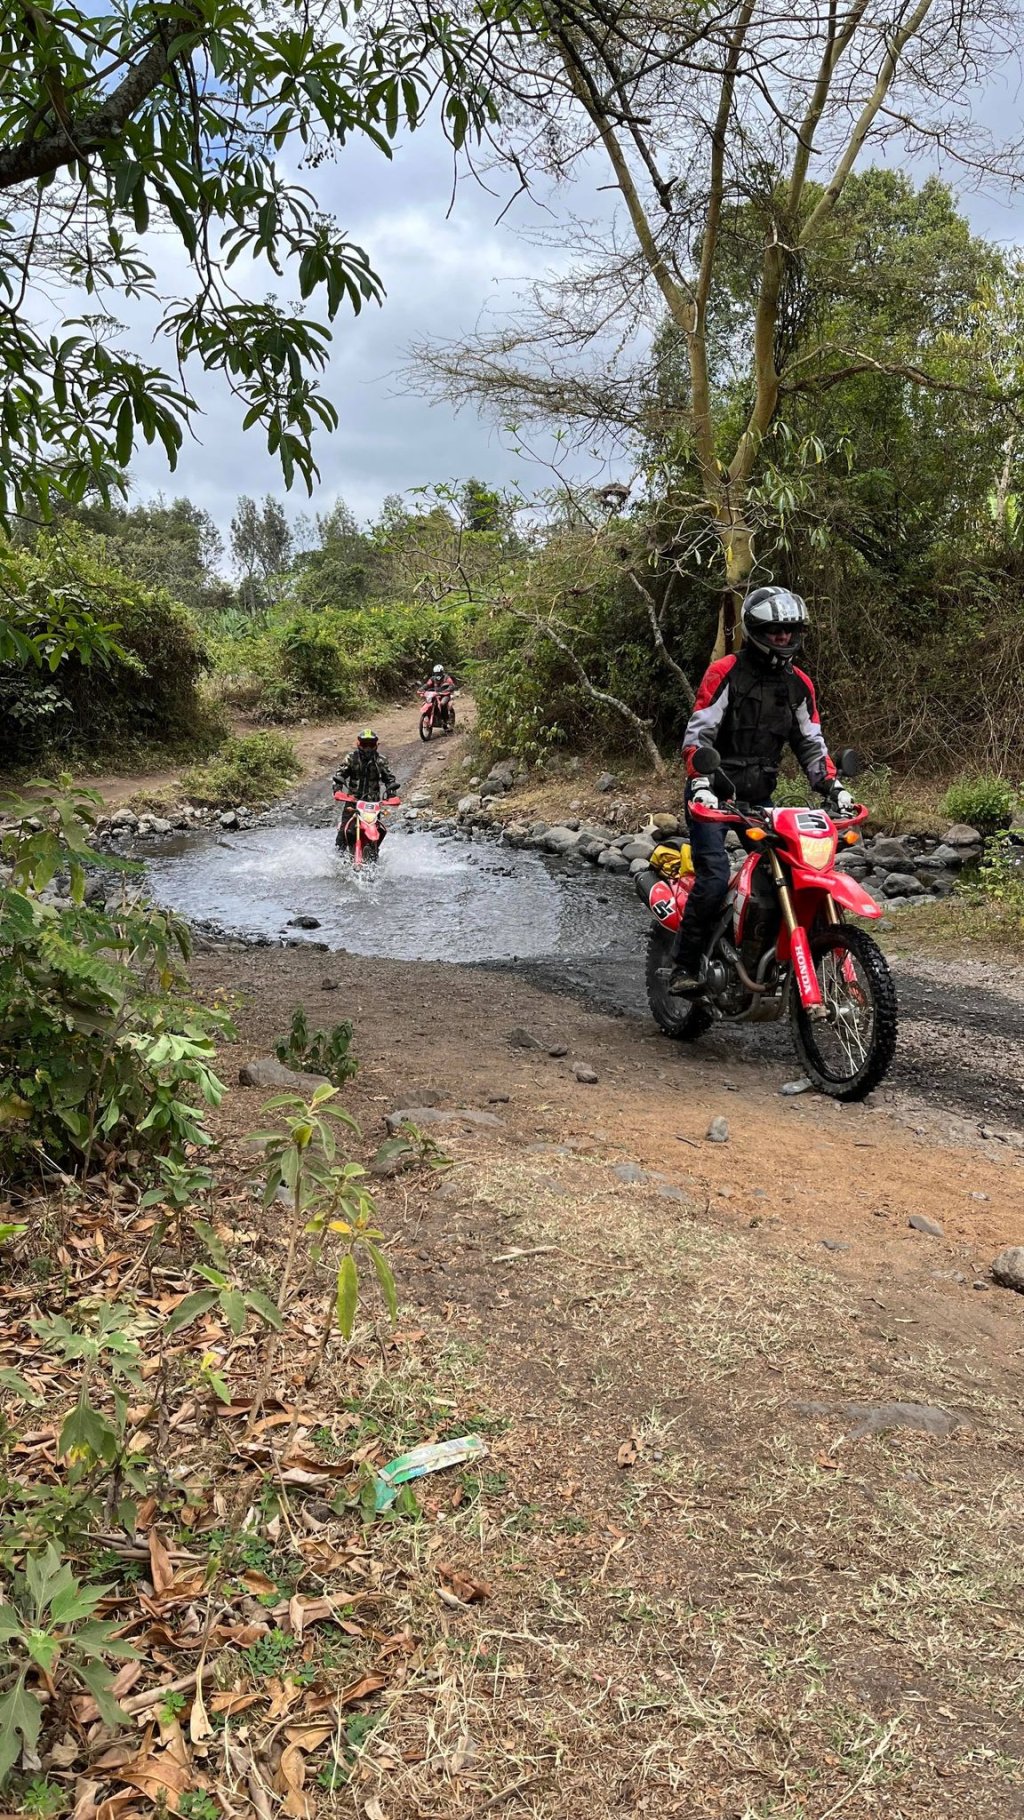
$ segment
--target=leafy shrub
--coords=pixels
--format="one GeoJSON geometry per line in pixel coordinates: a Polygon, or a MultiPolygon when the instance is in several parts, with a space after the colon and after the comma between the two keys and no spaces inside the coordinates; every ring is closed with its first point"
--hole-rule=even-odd
{"type": "Polygon", "coordinates": [[[989,840],[980,866],[974,876],[963,880],[960,887],[961,893],[970,901],[992,909],[1009,934],[1019,942],[1024,936],[1024,849],[1004,831],[989,840]]]}
{"type": "Polygon", "coordinates": [[[95,1618],[95,1609],[112,1588],[88,1586],[77,1579],[71,1566],[62,1562],[58,1549],[51,1543],[42,1555],[28,1556],[23,1573],[12,1576],[10,1601],[0,1606],[0,1642],[3,1646],[3,1677],[8,1684],[0,1699],[0,1786],[4,1783],[24,1748],[31,1759],[40,1735],[44,1707],[26,1685],[30,1674],[52,1684],[60,1679],[92,1694],[106,1724],[116,1727],[125,1717],[112,1691],[113,1677],[104,1660],[106,1656],[134,1659],[138,1652],[117,1636],[117,1622],[95,1618]]]}
{"type": "Polygon", "coordinates": [[[85,903],[85,864],[99,859],[86,840],[98,800],[92,793],[72,790],[64,779],[62,790],[45,789],[30,801],[0,800],[0,820],[12,820],[0,850],[11,871],[0,889],[0,1132],[3,1136],[1,1173],[15,1175],[34,1165],[87,1166],[98,1150],[158,1154],[207,1140],[195,1098],[217,1105],[224,1089],[213,1071],[213,1033],[229,1028],[224,1016],[203,1011],[190,1000],[180,963],[189,955],[188,930],[180,921],[127,896],[113,912],[85,903]],[[60,905],[42,896],[62,866],[70,873],[70,896],[60,905]]]}
{"type": "Polygon", "coordinates": [[[67,525],[59,539],[40,538],[32,551],[0,543],[0,582],[26,632],[51,620],[56,598],[70,626],[90,612],[112,630],[112,646],[88,664],[72,651],[51,673],[13,660],[0,666],[0,765],[8,769],[43,761],[52,750],[94,756],[116,751],[121,758],[148,745],[187,751],[209,751],[224,731],[199,694],[199,682],[210,661],[191,615],[165,592],[122,575],[107,559],[103,540],[67,525]]]}
{"type": "Polygon", "coordinates": [[[952,822],[966,823],[988,837],[1008,828],[1012,821],[1017,801],[1016,792],[1004,778],[989,773],[957,782],[947,790],[940,803],[940,813],[952,822]]]}
{"type": "Polygon", "coordinates": [[[242,803],[255,807],[267,806],[303,769],[291,740],[276,732],[260,732],[229,739],[214,758],[204,766],[194,767],[186,773],[183,782],[187,795],[197,803],[215,806],[231,806],[242,803]]]}
{"type": "Polygon", "coordinates": [[[454,599],[438,604],[426,602],[374,602],[352,607],[284,608],[258,629],[234,615],[220,617],[209,638],[215,672],[213,686],[214,694],[273,720],[288,721],[309,713],[361,713],[374,700],[407,696],[435,661],[443,661],[462,676],[475,648],[479,609],[469,601],[454,599]]]}
{"type": "Polygon", "coordinates": [[[332,1027],[329,1032],[321,1029],[310,1032],[304,1010],[300,1005],[294,1012],[289,1035],[277,1043],[275,1053],[280,1061],[298,1070],[322,1075],[338,1087],[357,1072],[358,1064],[350,1052],[353,1030],[351,1022],[346,1020],[332,1027]]]}

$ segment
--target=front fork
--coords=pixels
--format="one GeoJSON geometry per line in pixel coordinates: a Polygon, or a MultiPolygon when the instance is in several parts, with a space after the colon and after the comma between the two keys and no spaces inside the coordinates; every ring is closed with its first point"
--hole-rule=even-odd
{"type": "MultiPolygon", "coordinates": [[[[803,1008],[811,1019],[819,1020],[827,1016],[814,968],[808,935],[796,918],[789,884],[775,852],[769,848],[768,856],[772,876],[777,892],[781,914],[789,934],[791,954],[791,968],[803,1008]]],[[[827,897],[827,914],[830,921],[839,921],[833,900],[827,897]]]]}

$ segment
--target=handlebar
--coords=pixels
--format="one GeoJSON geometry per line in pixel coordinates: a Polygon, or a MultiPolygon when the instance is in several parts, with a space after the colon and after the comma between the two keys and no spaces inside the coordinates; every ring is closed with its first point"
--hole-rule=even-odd
{"type": "MultiPolygon", "coordinates": [[[[752,824],[762,828],[768,828],[767,818],[772,806],[763,807],[737,804],[730,809],[709,810],[693,802],[688,805],[687,814],[703,821],[731,825],[752,824]]],[[[840,817],[829,815],[834,824],[839,830],[863,823],[868,819],[871,810],[865,805],[858,805],[851,815],[840,817]]]]}

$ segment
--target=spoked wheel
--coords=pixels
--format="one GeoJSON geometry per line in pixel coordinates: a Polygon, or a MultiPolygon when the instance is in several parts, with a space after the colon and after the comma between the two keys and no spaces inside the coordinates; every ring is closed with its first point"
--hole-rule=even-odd
{"type": "Polygon", "coordinates": [[[456,716],[454,707],[452,705],[448,710],[446,719],[444,725],[444,731],[448,734],[454,734],[456,727],[456,716]]]}
{"type": "Polygon", "coordinates": [[[645,977],[648,1002],[651,1013],[662,1032],[674,1040],[693,1041],[703,1035],[714,1021],[711,1009],[703,998],[694,1000],[670,995],[667,990],[667,982],[672,970],[671,949],[673,937],[657,925],[652,925],[649,932],[645,977]]]}
{"type": "Polygon", "coordinates": [[[824,1018],[810,1019],[793,987],[791,1011],[794,1041],[808,1075],[822,1092],[845,1103],[862,1099],[882,1080],[891,1065],[896,1045],[898,1012],[895,988],[886,960],[874,940],[862,930],[841,925],[811,932],[812,959],[825,1010],[824,1018]]]}
{"type": "Polygon", "coordinates": [[[433,722],[429,711],[425,711],[421,716],[419,722],[419,735],[422,741],[429,742],[432,736],[433,728],[433,722]]]}

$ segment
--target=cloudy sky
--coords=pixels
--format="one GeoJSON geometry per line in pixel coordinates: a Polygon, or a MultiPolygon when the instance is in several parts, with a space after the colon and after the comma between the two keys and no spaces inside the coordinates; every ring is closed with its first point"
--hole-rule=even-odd
{"type": "MultiPolygon", "coordinates": [[[[227,528],[238,493],[276,493],[290,512],[327,509],[340,494],[362,520],[377,511],[386,493],[475,475],[494,485],[519,485],[531,493],[551,480],[549,472],[513,453],[509,439],[468,408],[459,413],[410,393],[400,374],[409,345],[424,336],[453,337],[472,331],[486,311],[503,312],[521,283],[557,267],[558,249],[539,248],[516,231],[551,223],[546,207],[524,200],[497,223],[510,189],[487,191],[473,179],[462,179],[452,204],[453,159],[439,132],[426,127],[401,144],[390,162],[369,145],[352,144],[336,162],[302,178],[351,239],[365,248],[388,293],[382,306],[367,305],[357,319],[343,309],[335,321],[331,365],[325,389],[340,410],[340,428],[316,442],[322,484],[310,502],[301,483],[285,496],[278,463],[267,455],[259,432],[240,433],[241,410],[217,380],[191,378],[204,410],[196,441],[186,443],[173,476],[168,473],[161,449],[142,449],[131,470],[138,499],[159,491],[189,494],[227,528]]],[[[184,266],[171,240],[146,244],[165,292],[186,283],[184,266]]],[[[591,216],[608,213],[608,198],[598,193],[596,178],[574,188],[573,209],[591,216]]],[[[151,337],[155,311],[120,312],[131,344],[142,347],[151,337]]],[[[262,296],[275,281],[260,267],[251,290],[262,296]]]]}
{"type": "MultiPolygon", "coordinates": [[[[517,485],[532,493],[551,478],[544,469],[515,455],[508,438],[469,407],[459,413],[408,392],[399,373],[409,344],[423,336],[456,337],[471,332],[483,316],[503,315],[520,284],[557,266],[558,248],[533,244],[528,232],[551,227],[568,207],[578,219],[607,218],[612,205],[604,166],[596,163],[571,189],[544,197],[546,208],[522,197],[499,222],[509,191],[488,192],[470,178],[460,181],[452,207],[452,156],[436,129],[427,128],[405,140],[390,163],[368,144],[354,143],[312,176],[319,201],[369,254],[389,293],[382,307],[369,306],[359,318],[338,315],[327,390],[341,412],[340,429],[316,444],[323,482],[310,503],[301,486],[285,497],[278,465],[267,456],[259,433],[241,434],[239,408],[216,379],[192,380],[205,408],[196,440],[186,443],[176,473],[168,474],[161,449],[143,449],[133,468],[136,497],[183,492],[207,508],[226,531],[238,493],[277,493],[291,513],[327,510],[340,494],[362,520],[377,512],[385,493],[476,475],[493,485],[517,485]]],[[[1021,205],[994,194],[966,194],[962,202],[976,229],[1002,241],[1024,240],[1021,205]]],[[[993,109],[1005,131],[1020,119],[1020,96],[1008,86],[992,95],[993,109]]],[[[166,290],[185,281],[171,242],[164,241],[156,260],[166,290]]],[[[142,310],[126,320],[129,340],[141,347],[152,339],[153,312],[142,310]]],[[[270,288],[261,275],[255,293],[270,288]]]]}

